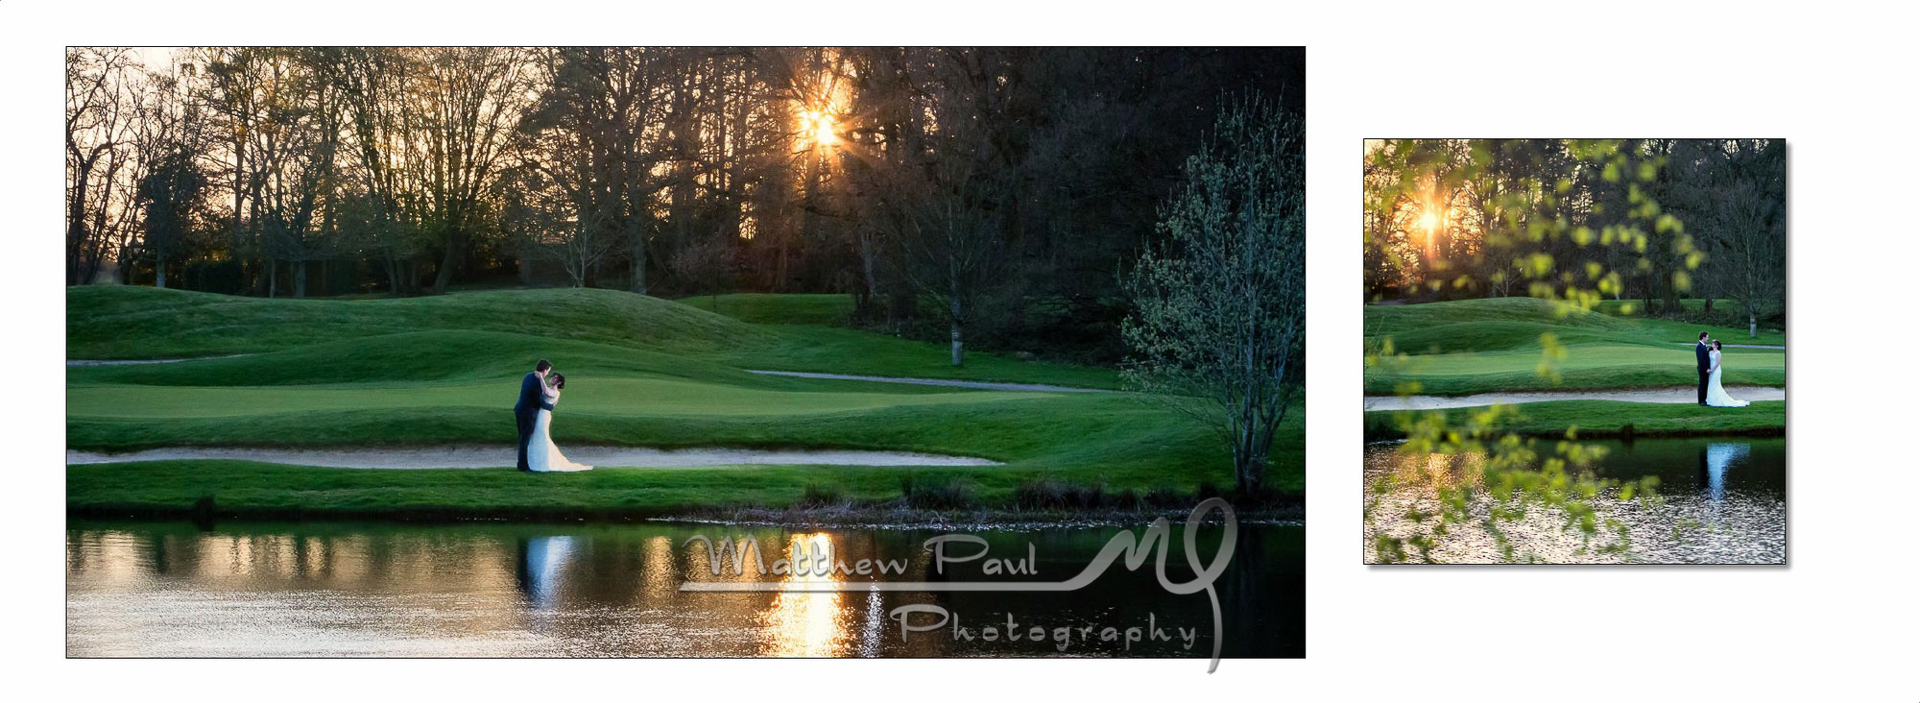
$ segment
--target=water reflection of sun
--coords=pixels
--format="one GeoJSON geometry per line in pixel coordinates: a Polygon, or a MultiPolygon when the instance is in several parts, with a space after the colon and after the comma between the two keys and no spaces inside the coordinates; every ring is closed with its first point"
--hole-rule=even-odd
{"type": "Polygon", "coordinates": [[[1454,454],[1438,452],[1417,454],[1402,454],[1397,457],[1396,467],[1392,474],[1394,480],[1401,485],[1420,486],[1432,491],[1477,483],[1483,478],[1486,455],[1482,452],[1465,452],[1454,454]]]}
{"type": "MultiPolygon", "coordinates": [[[[837,592],[781,592],[775,598],[769,610],[764,613],[762,637],[766,655],[784,657],[816,657],[837,656],[845,653],[850,627],[849,616],[844,611],[841,594],[837,592]]],[[[824,563],[831,564],[837,557],[837,547],[829,535],[821,533],[791,535],[787,548],[787,558],[818,560],[824,556],[824,563]]],[[[837,580],[832,574],[822,575],[811,569],[796,568],[785,577],[788,583],[830,582],[837,580]]]]}

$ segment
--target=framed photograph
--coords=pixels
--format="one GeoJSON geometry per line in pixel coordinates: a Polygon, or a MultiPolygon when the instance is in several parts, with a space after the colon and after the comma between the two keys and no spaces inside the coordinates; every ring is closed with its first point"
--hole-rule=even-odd
{"type": "Polygon", "coordinates": [[[1367,563],[1574,563],[1785,564],[1787,556],[1787,245],[1787,144],[1781,139],[1383,139],[1364,142],[1365,439],[1363,560],[1367,563]]]}
{"type": "Polygon", "coordinates": [[[233,46],[66,49],[66,655],[73,657],[1186,657],[1207,671],[1225,659],[1304,657],[1304,50],[1297,48],[233,46]]]}

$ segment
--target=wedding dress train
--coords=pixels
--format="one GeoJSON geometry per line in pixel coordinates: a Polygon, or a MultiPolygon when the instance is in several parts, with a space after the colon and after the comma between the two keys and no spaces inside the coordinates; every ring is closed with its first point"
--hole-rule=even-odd
{"type": "Polygon", "coordinates": [[[553,442],[550,435],[551,411],[543,408],[538,412],[534,434],[528,454],[528,466],[532,472],[573,472],[591,470],[592,466],[569,461],[553,442]]]}
{"type": "Polygon", "coordinates": [[[1743,407],[1748,405],[1749,401],[1736,399],[1727,394],[1722,385],[1721,380],[1723,369],[1720,364],[1721,354],[1717,349],[1710,354],[1714,368],[1709,377],[1707,405],[1717,407],[1743,407]]]}

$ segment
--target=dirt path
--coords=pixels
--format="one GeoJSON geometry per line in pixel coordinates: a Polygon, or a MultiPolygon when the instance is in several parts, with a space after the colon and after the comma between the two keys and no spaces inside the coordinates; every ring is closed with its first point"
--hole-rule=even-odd
{"type": "MultiPolygon", "coordinates": [[[[305,449],[186,447],[156,449],[117,454],[67,450],[68,465],[134,461],[197,459],[232,459],[305,466],[375,469],[482,468],[512,467],[516,460],[513,446],[454,446],[393,448],[379,447],[352,447],[305,449]]],[[[841,450],[765,450],[730,448],[701,448],[668,450],[632,447],[580,446],[562,448],[571,460],[596,466],[623,467],[693,467],[727,465],[791,465],[822,464],[868,466],[980,466],[1000,464],[986,459],[905,452],[841,450]]]]}
{"type": "Polygon", "coordinates": [[[938,386],[997,391],[1026,392],[1062,392],[1107,393],[1111,390],[1038,384],[983,382],[920,378],[868,376],[806,372],[755,370],[745,370],[749,373],[765,375],[834,380],[844,380],[938,386]]]}
{"type": "MultiPolygon", "coordinates": [[[[1365,398],[1365,411],[1423,410],[1488,406],[1495,404],[1512,404],[1564,400],[1602,400],[1628,402],[1680,404],[1697,402],[1697,390],[1691,386],[1678,388],[1620,391],[1567,392],[1531,392],[1491,393],[1454,397],[1428,396],[1413,396],[1404,399],[1393,396],[1369,396],[1365,398]]],[[[1751,401],[1785,401],[1785,388],[1738,386],[1725,389],[1734,398],[1751,401]]]]}

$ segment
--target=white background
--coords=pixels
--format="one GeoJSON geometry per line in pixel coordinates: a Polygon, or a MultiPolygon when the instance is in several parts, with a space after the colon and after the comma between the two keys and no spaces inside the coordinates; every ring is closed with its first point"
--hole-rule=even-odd
{"type": "Polygon", "coordinates": [[[463,2],[435,6],[390,0],[295,3],[5,0],[0,15],[0,241],[5,241],[6,383],[6,477],[5,657],[9,692],[200,700],[246,696],[285,700],[686,700],[746,696],[863,700],[1190,699],[1233,695],[1243,700],[1920,700],[1920,623],[1913,534],[1920,521],[1920,462],[1905,444],[1920,438],[1920,389],[1914,382],[1915,241],[1915,16],[1891,3],[1693,6],[1676,2],[1335,4],[1103,3],[1075,9],[1023,2],[812,4],[721,1],[673,3],[463,2]],[[1210,677],[1201,661],[63,661],[63,398],[61,57],[63,45],[406,44],[1211,44],[1308,46],[1310,302],[1308,659],[1295,661],[1228,660],[1210,677]],[[1786,137],[1790,144],[1791,284],[1790,567],[1677,567],[1369,568],[1360,565],[1360,152],[1364,137],[1786,137]]]}

